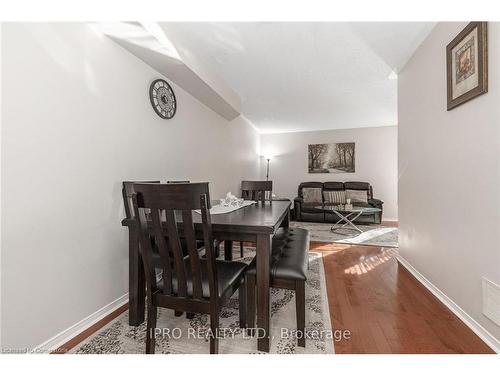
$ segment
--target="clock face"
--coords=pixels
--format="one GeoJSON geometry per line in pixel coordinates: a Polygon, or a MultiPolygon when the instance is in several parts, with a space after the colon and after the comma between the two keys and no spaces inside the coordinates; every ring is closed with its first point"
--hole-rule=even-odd
{"type": "Polygon", "coordinates": [[[151,103],[156,113],[162,118],[167,119],[171,119],[175,115],[176,111],[176,99],[173,91],[171,87],[165,80],[161,79],[157,79],[151,83],[149,92],[150,98],[151,103]]]}

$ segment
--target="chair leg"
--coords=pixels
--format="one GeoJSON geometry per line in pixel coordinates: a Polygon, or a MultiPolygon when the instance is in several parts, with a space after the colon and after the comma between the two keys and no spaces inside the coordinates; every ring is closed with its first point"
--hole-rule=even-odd
{"type": "Polygon", "coordinates": [[[256,303],[255,284],[256,282],[255,277],[247,275],[245,276],[246,296],[246,308],[247,310],[246,315],[246,319],[247,331],[249,335],[253,335],[255,326],[255,308],[256,303]]]}
{"type": "Polygon", "coordinates": [[[219,258],[220,256],[220,242],[218,242],[216,247],[215,248],[216,258],[219,258]]]}
{"type": "Polygon", "coordinates": [[[219,319],[219,311],[214,312],[216,313],[211,313],[210,316],[210,325],[211,333],[212,333],[210,337],[210,354],[218,354],[218,349],[219,343],[218,339],[219,319]]]}
{"type": "Polygon", "coordinates": [[[149,303],[147,313],[147,324],[146,347],[146,354],[155,354],[155,331],[157,319],[157,307],[149,303]]]}
{"type": "Polygon", "coordinates": [[[295,286],[296,306],[297,332],[298,337],[298,346],[305,347],[305,281],[301,280],[296,282],[295,286]]]}
{"type": "Polygon", "coordinates": [[[243,241],[241,241],[240,244],[240,257],[243,258],[244,254],[244,250],[243,241]]]}
{"type": "Polygon", "coordinates": [[[246,285],[242,281],[238,290],[239,298],[239,320],[240,328],[246,328],[246,312],[247,314],[246,307],[246,285]]]}

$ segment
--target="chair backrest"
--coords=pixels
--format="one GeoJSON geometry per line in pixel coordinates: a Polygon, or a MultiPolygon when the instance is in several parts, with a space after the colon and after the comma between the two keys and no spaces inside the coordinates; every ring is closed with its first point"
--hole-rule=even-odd
{"type": "Polygon", "coordinates": [[[218,297],[217,284],[217,277],[213,244],[213,238],[209,211],[210,207],[210,200],[208,183],[178,184],[134,184],[133,205],[139,228],[140,249],[144,264],[148,288],[148,298],[157,291],[172,298],[192,298],[200,301],[203,295],[202,282],[202,267],[207,267],[210,299],[218,297]],[[191,210],[201,210],[202,224],[206,261],[200,263],[200,256],[197,250],[193,215],[199,215],[191,210]],[[154,242],[158,248],[163,276],[163,283],[161,290],[156,278],[152,242],[149,237],[154,236],[154,242]],[[186,244],[189,256],[186,263],[180,241],[180,231],[186,244]],[[147,222],[145,212],[150,211],[149,215],[151,220],[147,222]],[[188,283],[186,277],[189,272],[192,283],[188,283]],[[181,212],[181,218],[176,216],[175,211],[181,212]],[[188,291],[188,286],[193,289],[188,291]]]}
{"type": "Polygon", "coordinates": [[[124,204],[126,214],[126,218],[131,219],[134,215],[134,213],[132,200],[132,196],[134,193],[133,184],[136,183],[160,183],[160,181],[123,181],[122,186],[122,193],[124,204]]]}
{"type": "Polygon", "coordinates": [[[268,199],[272,202],[272,181],[242,181],[241,186],[242,193],[241,195],[243,199],[250,200],[260,201],[264,202],[266,199],[266,192],[268,192],[268,199]]]}

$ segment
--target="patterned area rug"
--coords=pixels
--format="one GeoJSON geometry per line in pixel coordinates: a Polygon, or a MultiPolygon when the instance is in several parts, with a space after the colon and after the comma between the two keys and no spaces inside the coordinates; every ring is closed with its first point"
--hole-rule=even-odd
{"type": "Polygon", "coordinates": [[[296,222],[291,222],[290,226],[309,230],[311,241],[328,242],[374,246],[391,247],[398,247],[398,228],[390,227],[386,227],[378,225],[357,225],[364,233],[360,233],[350,228],[339,228],[332,232],[331,229],[332,224],[328,223],[296,222]]]}
{"type": "MultiPolygon", "coordinates": [[[[296,338],[292,336],[296,330],[295,298],[293,290],[271,289],[271,333],[272,337],[270,353],[280,354],[307,353],[313,354],[318,353],[330,354],[334,353],[329,309],[328,305],[324,269],[321,254],[310,252],[309,261],[308,279],[306,283],[306,348],[296,346],[296,338]],[[286,333],[282,335],[282,329],[286,329],[286,333]]],[[[197,333],[206,331],[209,327],[209,316],[204,314],[196,314],[193,319],[187,319],[184,315],[176,318],[172,310],[159,309],[157,326],[170,334],[156,338],[156,354],[209,354],[209,339],[204,337],[198,337],[197,333]]],[[[136,327],[128,326],[128,310],[105,326],[70,351],[77,354],[140,354],[145,352],[146,323],[136,327]]],[[[220,325],[226,337],[219,339],[219,354],[237,354],[259,353],[256,338],[249,336],[239,328],[238,317],[238,300],[236,292],[223,309],[220,318],[220,325]]],[[[249,263],[253,256],[253,248],[245,248],[245,256],[242,260],[249,263]]],[[[234,259],[239,258],[239,248],[234,248],[234,259]]]]}

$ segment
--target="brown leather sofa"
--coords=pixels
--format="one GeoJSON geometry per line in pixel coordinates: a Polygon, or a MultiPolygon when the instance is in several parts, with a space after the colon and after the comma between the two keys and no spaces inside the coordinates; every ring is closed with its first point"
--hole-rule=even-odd
{"type": "Polygon", "coordinates": [[[381,209],[380,212],[372,214],[363,214],[353,222],[363,224],[380,224],[382,220],[383,201],[373,198],[373,187],[367,182],[304,182],[299,185],[298,190],[298,195],[294,200],[294,212],[295,220],[299,221],[322,222],[337,222],[339,219],[335,213],[317,207],[325,202],[311,203],[303,203],[302,188],[322,188],[322,199],[324,200],[323,191],[348,190],[354,190],[367,191],[368,197],[368,203],[355,203],[355,206],[360,206],[375,207],[381,209]]]}

